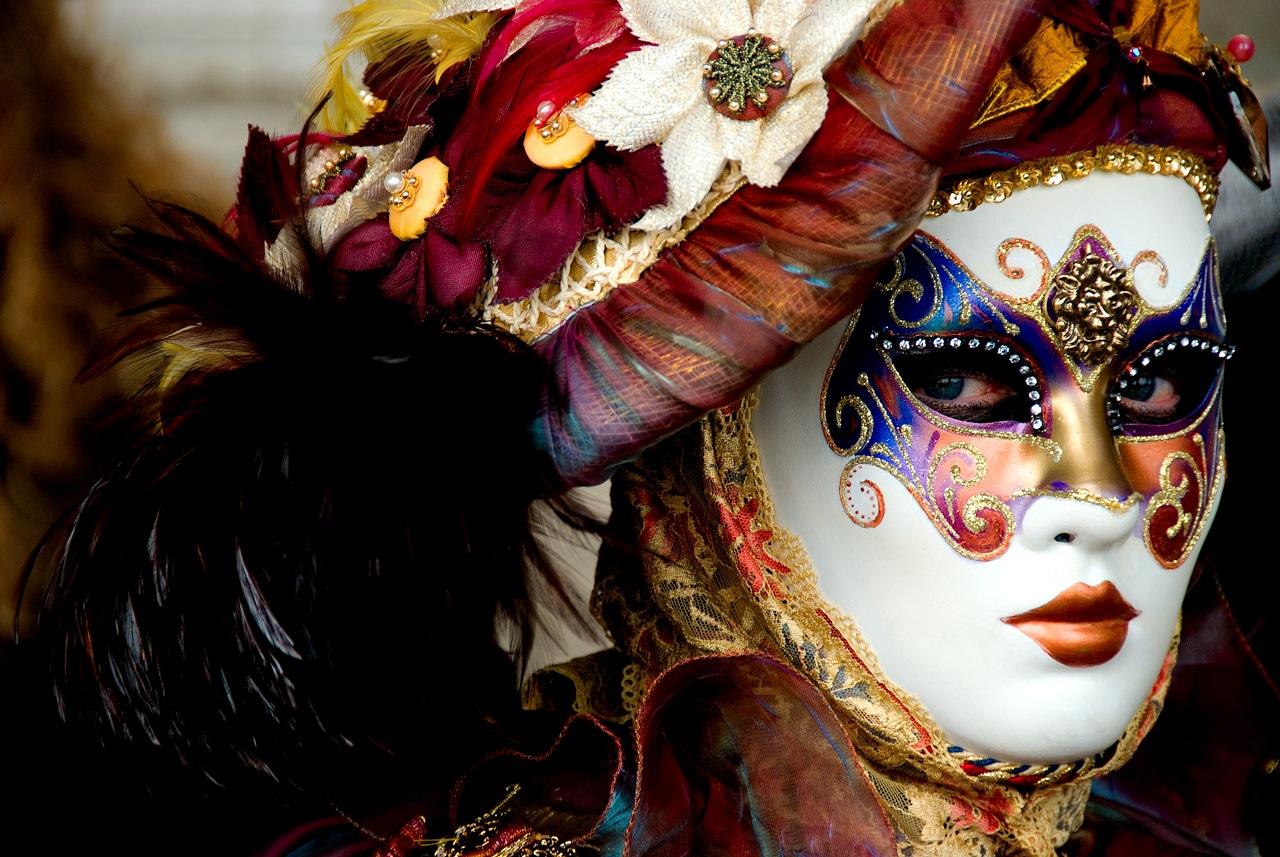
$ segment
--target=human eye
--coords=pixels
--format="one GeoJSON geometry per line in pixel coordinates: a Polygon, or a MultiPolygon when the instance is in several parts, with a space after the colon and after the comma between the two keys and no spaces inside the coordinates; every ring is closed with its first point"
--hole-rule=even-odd
{"type": "Polygon", "coordinates": [[[912,391],[922,403],[950,418],[970,422],[990,422],[1009,419],[1014,392],[1005,384],[979,373],[973,367],[943,367],[935,372],[928,373],[912,391]]]}
{"type": "Polygon", "coordinates": [[[1219,376],[1223,362],[1230,357],[1233,348],[1208,337],[1188,334],[1175,334],[1151,344],[1117,372],[1110,389],[1108,409],[1112,432],[1123,433],[1125,425],[1166,425],[1178,422],[1195,413],[1203,406],[1219,376]]]}
{"type": "Polygon", "coordinates": [[[1120,397],[1120,409],[1129,422],[1160,423],[1172,421],[1177,415],[1182,398],[1178,380],[1163,374],[1141,373],[1128,385],[1127,394],[1120,397]]]}

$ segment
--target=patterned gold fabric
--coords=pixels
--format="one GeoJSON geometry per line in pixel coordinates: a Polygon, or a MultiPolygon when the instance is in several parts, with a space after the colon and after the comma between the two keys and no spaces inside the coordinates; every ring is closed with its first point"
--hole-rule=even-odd
{"type": "MultiPolygon", "coordinates": [[[[1047,17],[1030,40],[1000,71],[975,125],[980,125],[1015,111],[1036,105],[1048,99],[1085,65],[1087,51],[1077,30],[1047,17]]],[[[1203,39],[1198,28],[1199,0],[1174,0],[1168,3],[1157,0],[1134,0],[1130,4],[1132,20],[1128,35],[1135,42],[1151,46],[1172,54],[1193,65],[1200,65],[1204,53],[1203,39]]]]}

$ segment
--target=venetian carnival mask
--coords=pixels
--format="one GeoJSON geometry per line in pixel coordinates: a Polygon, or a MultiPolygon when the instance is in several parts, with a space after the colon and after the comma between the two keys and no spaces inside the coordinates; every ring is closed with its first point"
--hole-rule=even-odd
{"type": "Polygon", "coordinates": [[[751,424],[778,524],[801,537],[825,600],[852,619],[886,677],[921,702],[949,741],[971,753],[1019,763],[1065,763],[1102,753],[1119,738],[1169,664],[1184,593],[1225,474],[1219,412],[1222,366],[1229,355],[1212,242],[1197,193],[1177,177],[1097,173],[1059,186],[1029,188],[1000,203],[930,219],[883,273],[871,297],[851,321],[821,337],[763,385],[751,424]]]}

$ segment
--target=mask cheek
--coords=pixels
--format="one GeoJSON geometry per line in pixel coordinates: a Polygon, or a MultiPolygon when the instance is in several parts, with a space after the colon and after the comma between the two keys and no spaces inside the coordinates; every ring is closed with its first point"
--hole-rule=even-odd
{"type": "Polygon", "coordinates": [[[1173,569],[1182,566],[1193,553],[1212,517],[1224,474],[1223,441],[1215,407],[1198,428],[1180,435],[1157,439],[1121,438],[1117,446],[1121,464],[1131,484],[1146,500],[1143,522],[1143,534],[1147,549],[1164,568],[1173,569]]]}
{"type": "Polygon", "coordinates": [[[983,561],[996,558],[1008,550],[1015,526],[1015,515],[1009,499],[1016,489],[1024,486],[1029,460],[1044,454],[1013,437],[978,436],[949,430],[929,422],[903,394],[881,399],[886,413],[893,414],[895,431],[876,429],[876,443],[868,444],[868,454],[851,457],[842,472],[840,487],[845,514],[857,525],[868,529],[877,526],[885,514],[885,496],[879,485],[886,473],[904,486],[951,547],[966,558],[983,561]]]}

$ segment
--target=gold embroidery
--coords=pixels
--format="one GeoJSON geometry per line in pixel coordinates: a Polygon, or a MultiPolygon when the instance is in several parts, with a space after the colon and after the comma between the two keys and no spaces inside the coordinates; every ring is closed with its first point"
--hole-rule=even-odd
{"type": "Polygon", "coordinates": [[[418,845],[438,844],[434,857],[466,857],[483,853],[487,857],[578,857],[579,851],[575,845],[554,835],[540,833],[531,829],[519,819],[513,816],[507,806],[519,792],[519,785],[511,787],[498,805],[474,821],[458,827],[452,838],[445,840],[421,840],[418,845]]]}

